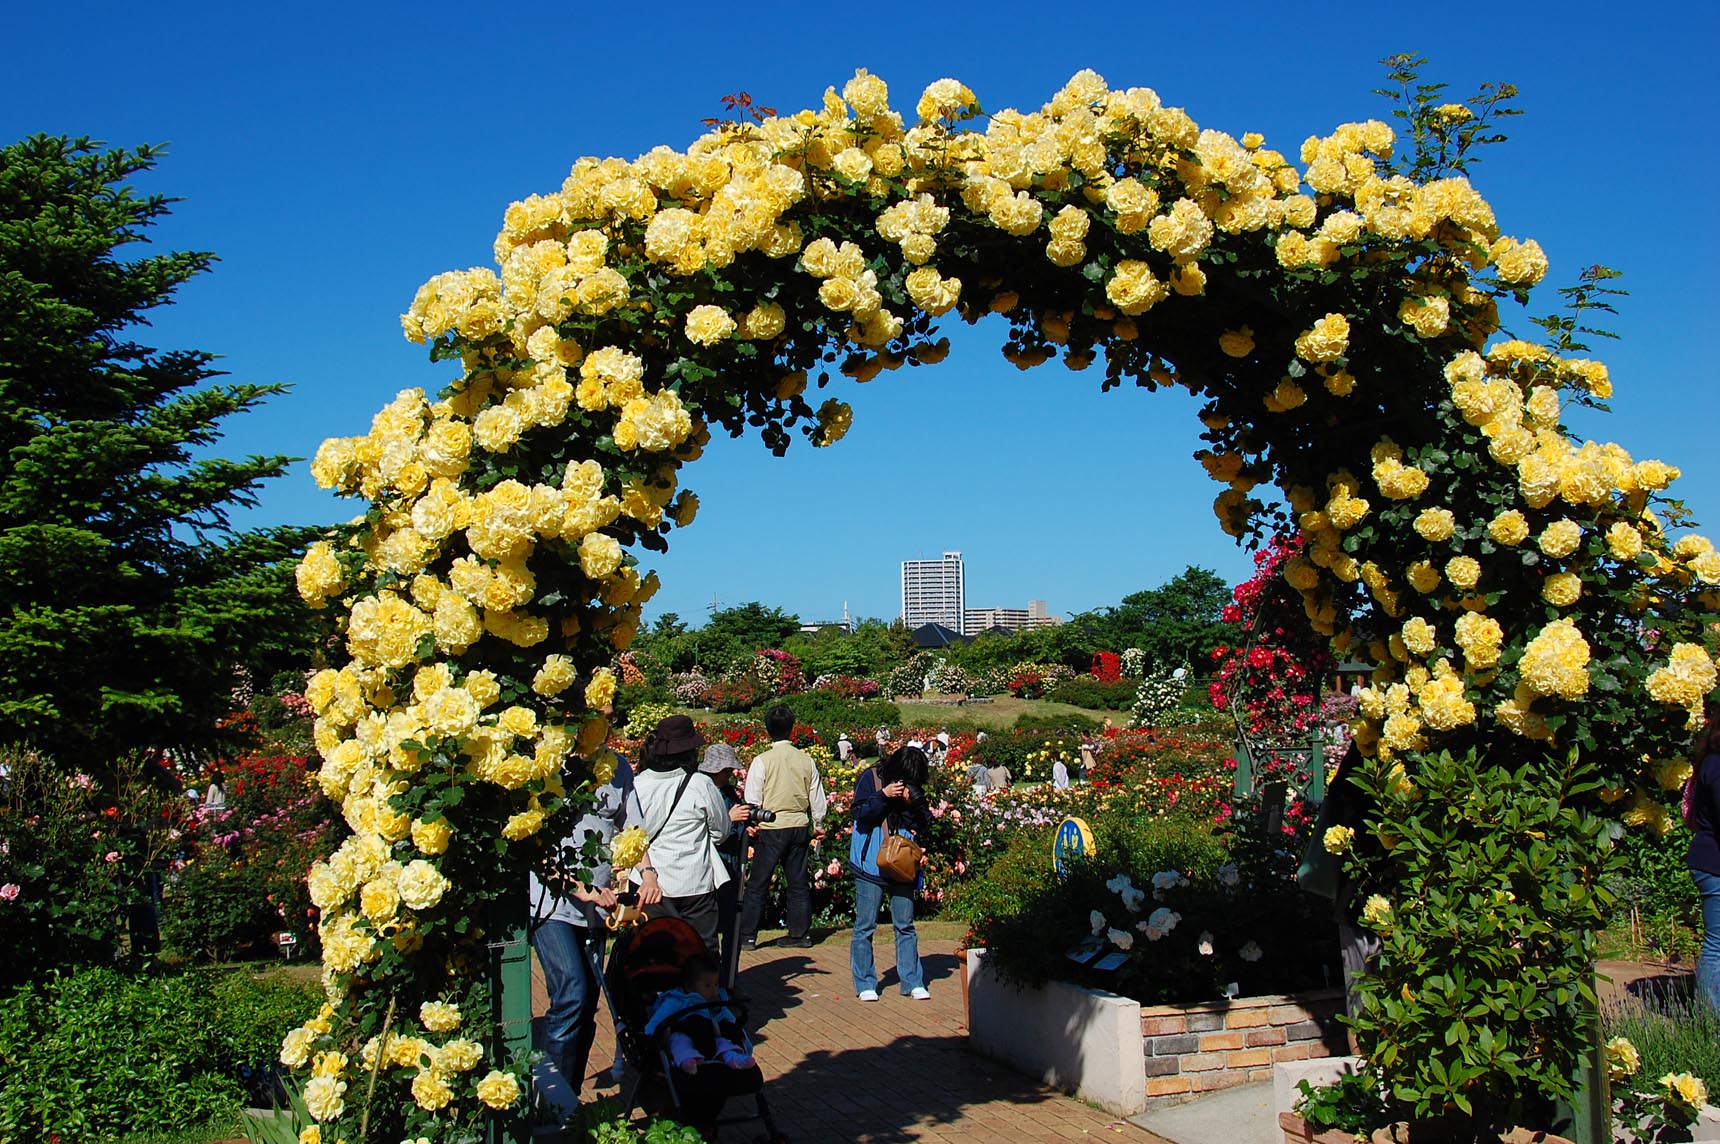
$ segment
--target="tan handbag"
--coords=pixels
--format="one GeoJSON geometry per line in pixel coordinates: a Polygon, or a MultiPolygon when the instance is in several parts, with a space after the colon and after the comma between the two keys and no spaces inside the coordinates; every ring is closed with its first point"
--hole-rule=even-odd
{"type": "MultiPolygon", "coordinates": [[[[877,865],[880,876],[895,882],[912,883],[917,880],[924,850],[911,838],[891,832],[888,813],[883,820],[884,837],[877,856],[877,865]]],[[[878,782],[878,776],[874,770],[874,779],[878,782]]]]}

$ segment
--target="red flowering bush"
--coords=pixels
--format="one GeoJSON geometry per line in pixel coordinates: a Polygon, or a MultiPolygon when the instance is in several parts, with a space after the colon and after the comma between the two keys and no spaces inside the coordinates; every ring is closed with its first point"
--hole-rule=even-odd
{"type": "Polygon", "coordinates": [[[1094,678],[1101,682],[1112,683],[1120,681],[1122,677],[1121,657],[1116,653],[1108,651],[1098,651],[1093,654],[1090,671],[1094,678]]]}
{"type": "Polygon", "coordinates": [[[796,656],[778,649],[764,649],[755,653],[753,660],[742,676],[755,684],[769,697],[779,697],[804,691],[807,685],[801,662],[796,656]]]}
{"type": "Polygon", "coordinates": [[[1249,737],[1269,741],[1286,741],[1297,738],[1319,722],[1318,694],[1320,682],[1333,663],[1325,640],[1307,623],[1299,594],[1283,577],[1284,565],[1301,551],[1302,539],[1278,537],[1255,555],[1257,573],[1233,590],[1234,603],[1225,607],[1222,618],[1242,627],[1242,640],[1212,649],[1216,675],[1208,690],[1215,708],[1233,713],[1249,737]]]}
{"type": "Polygon", "coordinates": [[[850,699],[864,699],[878,697],[881,693],[883,687],[875,680],[863,677],[840,675],[825,675],[817,678],[812,686],[814,690],[829,691],[850,699]]]}

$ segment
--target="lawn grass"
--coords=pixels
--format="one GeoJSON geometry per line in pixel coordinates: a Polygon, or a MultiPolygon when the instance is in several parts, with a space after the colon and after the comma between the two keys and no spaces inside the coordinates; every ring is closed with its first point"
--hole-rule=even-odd
{"type": "MultiPolygon", "coordinates": [[[[1129,727],[1133,717],[1124,711],[1087,709],[1041,699],[1025,700],[1009,696],[998,696],[983,702],[972,702],[960,705],[898,700],[894,702],[902,717],[902,725],[917,728],[932,727],[994,731],[1009,730],[1020,715],[1031,715],[1037,718],[1080,717],[1100,723],[1108,717],[1116,727],[1129,727]]],[[[674,712],[692,717],[697,723],[707,723],[729,717],[703,709],[675,706],[674,712]]]]}

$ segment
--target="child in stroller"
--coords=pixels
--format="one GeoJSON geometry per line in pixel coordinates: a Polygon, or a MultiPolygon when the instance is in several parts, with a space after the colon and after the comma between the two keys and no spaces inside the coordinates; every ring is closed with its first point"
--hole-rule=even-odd
{"type": "Polygon", "coordinates": [[[622,938],[605,976],[605,991],[614,1007],[619,1039],[634,1075],[621,1096],[628,1112],[639,1102],[646,1081],[662,1080],[677,1119],[694,1126],[708,1140],[716,1140],[718,1125],[756,1119],[763,1122],[768,1140],[781,1142],[762,1092],[763,1075],[751,1054],[751,1042],[744,1030],[745,1008],[727,999],[719,985],[719,965],[694,930],[680,918],[664,917],[646,922],[622,938]],[[755,1114],[718,1118],[729,1098],[751,1094],[757,1107],[755,1114]]]}
{"type": "Polygon", "coordinates": [[[661,1028],[669,1029],[668,1050],[675,1066],[688,1074],[696,1074],[702,1065],[713,1064],[736,1070],[756,1069],[756,1063],[746,1047],[747,1035],[726,1005],[727,999],[719,984],[720,964],[708,951],[690,958],[683,968],[682,986],[659,995],[645,1029],[649,1036],[661,1028]]]}

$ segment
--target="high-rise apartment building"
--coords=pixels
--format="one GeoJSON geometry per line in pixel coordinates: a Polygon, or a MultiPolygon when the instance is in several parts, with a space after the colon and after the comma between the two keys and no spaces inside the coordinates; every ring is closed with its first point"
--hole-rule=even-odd
{"type": "Polygon", "coordinates": [[[937,623],[965,635],[965,574],[961,552],[945,552],[940,560],[908,560],[902,562],[902,617],[906,627],[912,630],[928,623],[937,623]]]}

